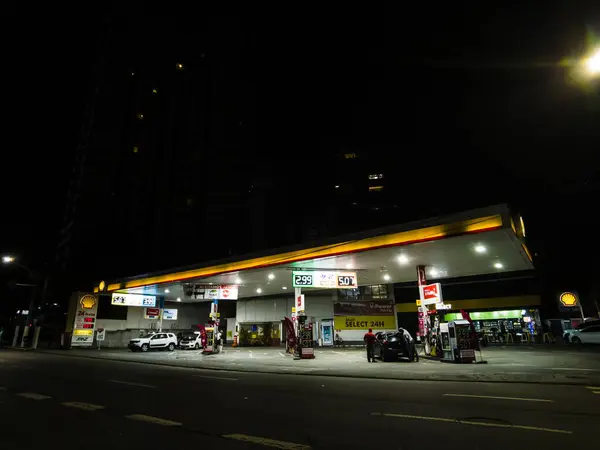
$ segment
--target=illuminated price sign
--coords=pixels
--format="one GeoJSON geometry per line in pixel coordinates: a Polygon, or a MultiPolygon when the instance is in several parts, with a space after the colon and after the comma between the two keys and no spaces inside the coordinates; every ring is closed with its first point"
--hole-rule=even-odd
{"type": "Polygon", "coordinates": [[[358,288],[357,280],[357,276],[355,272],[318,271],[293,271],[293,287],[319,288],[330,289],[337,289],[341,288],[346,289],[358,288]]]}
{"type": "Polygon", "coordinates": [[[92,323],[96,320],[95,319],[90,317],[86,317],[82,320],[86,323],[92,323]]]}
{"type": "Polygon", "coordinates": [[[343,288],[356,288],[357,286],[356,274],[346,274],[344,275],[338,275],[337,278],[337,283],[338,287],[343,288]]]}
{"type": "Polygon", "coordinates": [[[310,274],[294,273],[293,278],[293,283],[294,287],[301,286],[312,287],[313,285],[313,276],[310,274]]]}
{"type": "Polygon", "coordinates": [[[130,306],[152,307],[156,306],[156,296],[151,296],[136,294],[127,294],[113,293],[111,302],[113,305],[130,306]]]}

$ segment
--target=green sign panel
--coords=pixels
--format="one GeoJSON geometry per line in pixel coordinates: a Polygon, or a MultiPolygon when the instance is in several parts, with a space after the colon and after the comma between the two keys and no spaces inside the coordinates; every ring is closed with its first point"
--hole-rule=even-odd
{"type": "MultiPolygon", "coordinates": [[[[498,311],[476,312],[469,312],[470,316],[472,320],[492,320],[515,319],[520,319],[522,316],[522,310],[506,310],[504,311],[498,311]]],[[[448,313],[444,315],[445,321],[461,320],[463,316],[459,313],[448,313]]]]}

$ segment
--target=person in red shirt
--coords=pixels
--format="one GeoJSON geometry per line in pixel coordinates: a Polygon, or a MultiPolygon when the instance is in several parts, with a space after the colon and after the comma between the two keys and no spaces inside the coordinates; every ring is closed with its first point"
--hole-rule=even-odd
{"type": "Polygon", "coordinates": [[[374,343],[376,339],[376,338],[372,331],[372,328],[369,328],[368,332],[364,334],[364,340],[366,344],[367,350],[367,356],[368,362],[377,362],[375,361],[374,352],[374,343]]]}

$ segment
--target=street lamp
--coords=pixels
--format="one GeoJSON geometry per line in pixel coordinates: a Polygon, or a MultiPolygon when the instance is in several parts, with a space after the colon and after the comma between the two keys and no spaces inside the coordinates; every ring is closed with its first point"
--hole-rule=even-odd
{"type": "MultiPolygon", "coordinates": [[[[25,325],[21,342],[21,348],[25,347],[25,341],[28,336],[30,331],[29,326],[33,317],[33,309],[35,308],[35,304],[37,284],[33,271],[26,266],[16,261],[15,257],[10,255],[6,255],[2,257],[2,262],[5,264],[12,264],[21,268],[27,271],[33,283],[32,288],[32,293],[25,325]]],[[[44,297],[45,295],[45,286],[44,287],[44,297]]]]}
{"type": "Polygon", "coordinates": [[[583,60],[583,64],[586,72],[589,76],[596,76],[600,75],[600,48],[598,48],[588,57],[583,60]]]}

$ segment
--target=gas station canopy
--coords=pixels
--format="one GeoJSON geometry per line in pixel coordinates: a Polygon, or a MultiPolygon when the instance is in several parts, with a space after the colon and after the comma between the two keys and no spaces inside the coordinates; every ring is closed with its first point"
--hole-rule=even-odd
{"type": "Polygon", "coordinates": [[[191,283],[217,287],[221,285],[237,286],[237,298],[259,297],[293,292],[292,271],[333,271],[356,274],[358,286],[416,281],[416,265],[425,265],[428,281],[460,277],[533,269],[530,253],[524,243],[525,231],[522,219],[511,214],[505,204],[451,215],[339,237],[316,245],[282,249],[133,277],[99,284],[93,292],[113,292],[135,294],[159,295],[170,301],[196,302],[209,300],[194,300],[186,295],[186,289],[191,283]]]}

